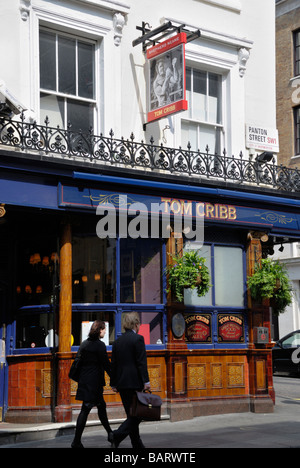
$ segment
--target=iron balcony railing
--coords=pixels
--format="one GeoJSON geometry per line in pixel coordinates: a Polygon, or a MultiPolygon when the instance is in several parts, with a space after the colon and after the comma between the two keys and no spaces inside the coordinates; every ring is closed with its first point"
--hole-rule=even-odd
{"type": "Polygon", "coordinates": [[[5,117],[0,117],[0,146],[17,148],[23,151],[48,155],[58,155],[67,158],[117,167],[148,170],[155,172],[188,176],[194,176],[203,178],[248,185],[263,185],[267,187],[290,192],[300,192],[300,172],[298,168],[294,169],[276,165],[274,157],[272,163],[261,163],[254,159],[250,160],[244,158],[242,153],[237,157],[227,157],[225,150],[222,155],[210,154],[208,146],[205,153],[192,150],[189,144],[187,149],[180,148],[176,149],[154,144],[155,139],[151,138],[149,144],[144,142],[136,143],[133,133],[128,140],[114,138],[114,132],[110,132],[109,137],[94,135],[92,129],[89,133],[75,132],[70,124],[66,129],[50,127],[48,118],[46,118],[44,126],[26,122],[23,114],[18,122],[5,117]]]}

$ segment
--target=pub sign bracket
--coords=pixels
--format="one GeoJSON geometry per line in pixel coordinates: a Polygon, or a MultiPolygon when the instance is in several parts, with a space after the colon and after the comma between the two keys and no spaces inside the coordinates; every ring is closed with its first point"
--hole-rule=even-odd
{"type": "Polygon", "coordinates": [[[187,35],[187,42],[190,42],[200,37],[201,37],[201,32],[199,29],[195,31],[190,31],[186,29],[186,25],[173,25],[171,21],[169,21],[154,29],[146,22],[142,22],[142,26],[137,26],[136,29],[142,32],[142,36],[136,39],[132,43],[133,47],[143,43],[143,52],[147,52],[146,51],[148,47],[152,47],[159,43],[163,39],[172,34],[177,33],[185,32],[187,35]]]}

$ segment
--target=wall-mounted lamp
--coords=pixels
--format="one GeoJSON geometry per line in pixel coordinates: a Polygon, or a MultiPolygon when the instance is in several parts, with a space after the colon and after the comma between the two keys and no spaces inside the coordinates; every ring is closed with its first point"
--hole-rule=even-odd
{"type": "Polygon", "coordinates": [[[259,164],[262,164],[270,162],[273,159],[274,155],[272,152],[264,152],[259,155],[257,155],[256,160],[259,164]]]}

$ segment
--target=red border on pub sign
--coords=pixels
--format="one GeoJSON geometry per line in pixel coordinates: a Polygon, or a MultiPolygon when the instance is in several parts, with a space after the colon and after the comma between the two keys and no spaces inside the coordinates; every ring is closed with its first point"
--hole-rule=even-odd
{"type": "Polygon", "coordinates": [[[185,33],[180,33],[147,50],[147,58],[149,61],[149,81],[150,85],[149,94],[149,102],[148,123],[181,111],[188,110],[188,104],[186,98],[186,82],[185,59],[185,45],[187,41],[185,33]]]}

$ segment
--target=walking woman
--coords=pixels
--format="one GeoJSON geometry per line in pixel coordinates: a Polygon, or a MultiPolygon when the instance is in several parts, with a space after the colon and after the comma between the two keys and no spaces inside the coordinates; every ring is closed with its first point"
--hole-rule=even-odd
{"type": "Polygon", "coordinates": [[[111,373],[110,362],[108,358],[105,344],[99,339],[103,338],[106,332],[105,326],[105,322],[97,320],[92,325],[89,334],[88,339],[83,342],[80,347],[78,352],[81,356],[80,361],[80,374],[76,396],[76,400],[83,401],[81,411],[78,417],[76,427],[75,436],[71,446],[73,448],[84,448],[81,441],[81,437],[85,427],[89,413],[95,405],[98,410],[98,416],[100,421],[107,432],[108,436],[108,441],[111,442],[112,432],[108,419],[106,409],[106,404],[103,397],[103,388],[105,385],[104,370],[110,376],[111,373]]]}

